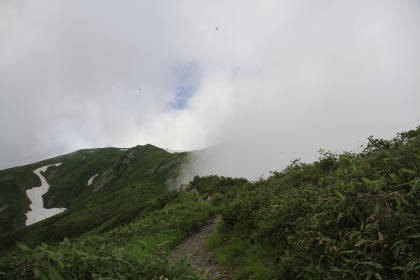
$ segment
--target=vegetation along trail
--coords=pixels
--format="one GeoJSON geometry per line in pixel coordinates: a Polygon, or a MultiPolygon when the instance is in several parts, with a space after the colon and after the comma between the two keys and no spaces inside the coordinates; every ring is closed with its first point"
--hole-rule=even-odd
{"type": "Polygon", "coordinates": [[[221,216],[217,215],[209,219],[206,223],[200,230],[200,231],[188,237],[177,247],[171,252],[169,257],[171,262],[179,262],[187,255],[187,261],[195,271],[203,275],[209,279],[229,279],[228,272],[221,268],[217,260],[212,254],[210,250],[206,248],[206,240],[216,229],[217,222],[221,216]]]}

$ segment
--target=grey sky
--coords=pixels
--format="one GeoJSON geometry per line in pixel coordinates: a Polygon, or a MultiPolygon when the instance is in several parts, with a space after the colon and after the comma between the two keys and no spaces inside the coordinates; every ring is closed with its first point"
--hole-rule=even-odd
{"type": "Polygon", "coordinates": [[[418,1],[134,1],[82,1],[0,0],[0,169],[28,163],[83,148],[111,146],[128,147],[150,143],[164,148],[190,150],[223,143],[212,155],[197,158],[195,162],[203,174],[217,172],[227,175],[253,178],[269,171],[282,169],[293,159],[313,160],[319,148],[334,151],[355,150],[371,135],[382,138],[390,138],[400,131],[412,129],[420,124],[420,5],[418,1]]]}

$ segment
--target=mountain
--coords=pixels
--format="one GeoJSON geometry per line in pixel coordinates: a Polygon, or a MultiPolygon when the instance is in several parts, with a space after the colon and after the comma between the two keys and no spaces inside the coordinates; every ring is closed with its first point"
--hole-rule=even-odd
{"type": "Polygon", "coordinates": [[[207,241],[208,248],[216,256],[229,278],[236,279],[420,279],[420,126],[413,130],[399,133],[391,140],[368,138],[368,145],[360,153],[348,152],[337,154],[322,150],[317,161],[306,163],[295,160],[283,170],[270,172],[271,176],[251,182],[243,178],[232,178],[215,175],[194,177],[192,181],[178,189],[170,190],[167,185],[172,185],[189,153],[172,154],[151,145],[138,146],[128,150],[112,149],[84,150],[31,165],[1,171],[3,189],[0,215],[12,209],[21,215],[27,208],[28,202],[24,192],[28,186],[40,184],[32,171],[42,166],[54,164],[44,172],[52,188],[43,201],[54,207],[67,207],[65,212],[26,227],[16,219],[15,228],[0,235],[0,278],[13,279],[215,279],[201,271],[194,271],[185,259],[175,263],[170,262],[168,252],[202,227],[211,216],[217,214],[221,216],[216,230],[207,241]],[[14,185],[16,189],[7,188],[7,182],[14,185]]]}
{"type": "Polygon", "coordinates": [[[164,150],[151,145],[146,145],[126,149],[110,148],[82,150],[21,167],[12,168],[0,171],[0,250],[15,246],[15,240],[20,240],[34,245],[40,242],[61,240],[65,237],[75,237],[87,232],[100,232],[128,222],[139,215],[146,209],[152,206],[158,196],[167,190],[167,185],[178,175],[180,166],[187,153],[169,153],[164,150]],[[41,185],[39,179],[33,172],[36,168],[51,165],[43,174],[51,186],[48,191],[43,197],[45,208],[65,207],[67,211],[26,227],[25,221],[30,202],[26,195],[25,190],[41,185]],[[62,163],[57,166],[51,164],[62,163]]]}
{"type": "Polygon", "coordinates": [[[25,214],[29,209],[30,202],[27,197],[26,190],[40,185],[40,181],[33,171],[40,167],[56,163],[65,162],[60,168],[56,167],[50,167],[47,171],[47,181],[54,182],[44,198],[45,205],[50,205],[50,207],[68,207],[71,201],[83,191],[90,176],[95,172],[101,173],[125,153],[119,149],[111,148],[102,149],[82,150],[72,153],[25,166],[7,169],[0,171],[0,209],[2,209],[0,216],[0,234],[13,229],[18,229],[25,225],[26,216],[25,214]]]}

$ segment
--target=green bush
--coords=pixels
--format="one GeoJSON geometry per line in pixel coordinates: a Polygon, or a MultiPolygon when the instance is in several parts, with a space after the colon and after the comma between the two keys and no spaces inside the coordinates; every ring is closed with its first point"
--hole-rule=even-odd
{"type": "Polygon", "coordinates": [[[213,212],[212,208],[209,204],[198,202],[193,195],[185,194],[174,195],[168,194],[161,198],[169,203],[164,209],[156,210],[143,217],[124,226],[120,226],[101,234],[89,234],[72,241],[66,238],[63,242],[53,246],[43,243],[33,249],[21,243],[17,243],[23,253],[16,253],[0,258],[0,275],[6,279],[166,279],[201,279],[198,275],[193,272],[190,266],[183,261],[176,264],[169,264],[167,252],[182,241],[187,236],[201,227],[213,212]]]}
{"type": "Polygon", "coordinates": [[[298,159],[281,172],[272,172],[272,176],[265,180],[261,180],[238,191],[236,197],[223,210],[219,236],[213,240],[212,245],[220,259],[226,264],[236,266],[236,277],[240,279],[380,279],[419,279],[420,273],[420,128],[400,134],[392,140],[375,139],[370,136],[368,146],[359,154],[348,152],[338,155],[321,150],[319,160],[311,164],[300,163],[298,159]],[[269,277],[259,269],[247,269],[251,267],[258,267],[249,260],[269,268],[269,277]]]}
{"type": "Polygon", "coordinates": [[[118,248],[110,246],[103,245],[99,247],[86,247],[84,243],[73,243],[66,239],[59,246],[53,247],[43,244],[32,249],[23,244],[18,244],[24,253],[23,257],[15,257],[0,261],[0,272],[3,277],[9,279],[162,279],[166,278],[173,279],[198,279],[199,277],[193,273],[191,267],[184,264],[170,265],[166,256],[155,251],[151,251],[146,254],[139,254],[133,250],[122,247],[118,248]]]}

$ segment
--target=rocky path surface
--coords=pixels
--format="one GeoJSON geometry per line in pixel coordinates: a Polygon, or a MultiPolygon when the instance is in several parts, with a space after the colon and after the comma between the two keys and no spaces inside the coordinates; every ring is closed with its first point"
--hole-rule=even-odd
{"type": "Polygon", "coordinates": [[[230,279],[228,272],[221,268],[217,260],[207,248],[206,249],[205,243],[212,232],[216,230],[217,221],[221,216],[216,216],[209,219],[203,227],[196,233],[187,238],[169,254],[170,261],[174,263],[182,260],[187,254],[187,262],[191,265],[194,270],[209,279],[230,279]]]}

